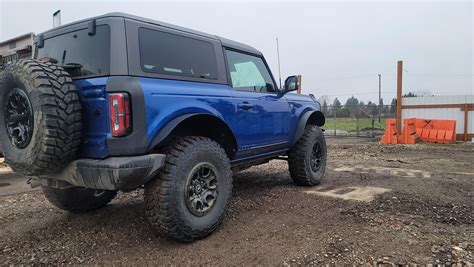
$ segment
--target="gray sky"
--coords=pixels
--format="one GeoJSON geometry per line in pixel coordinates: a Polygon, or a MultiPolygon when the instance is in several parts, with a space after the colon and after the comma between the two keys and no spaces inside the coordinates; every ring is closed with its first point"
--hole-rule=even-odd
{"type": "Polygon", "coordinates": [[[378,94],[378,73],[382,74],[382,95],[386,104],[395,96],[396,60],[404,60],[404,91],[427,91],[436,95],[474,94],[474,63],[473,42],[474,6],[472,1],[456,2],[410,2],[406,1],[390,2],[385,1],[373,2],[352,1],[346,2],[302,2],[288,1],[272,2],[268,1],[210,2],[195,1],[191,2],[176,1],[172,2],[108,1],[16,1],[0,0],[0,41],[28,32],[39,33],[52,27],[52,12],[61,8],[63,24],[77,20],[114,11],[124,12],[155,19],[221,36],[251,45],[263,52],[276,78],[278,74],[275,37],[279,36],[282,79],[291,74],[303,74],[303,93],[314,93],[318,97],[328,95],[331,101],[336,97],[344,101],[353,94],[363,101],[376,101],[378,94]]]}

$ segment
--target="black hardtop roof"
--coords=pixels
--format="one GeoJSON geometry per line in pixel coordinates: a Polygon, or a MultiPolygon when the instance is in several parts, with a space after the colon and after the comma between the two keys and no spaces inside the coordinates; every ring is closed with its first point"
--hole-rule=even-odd
{"type": "Polygon", "coordinates": [[[255,54],[261,55],[261,52],[254,48],[248,45],[214,35],[183,27],[163,22],[129,14],[120,12],[113,12],[102,15],[73,22],[51,29],[42,33],[43,34],[50,32],[76,24],[81,23],[92,20],[110,17],[120,17],[137,21],[149,24],[159,25],[160,26],[180,31],[197,35],[209,38],[214,40],[221,41],[222,45],[227,47],[236,49],[255,54]]]}

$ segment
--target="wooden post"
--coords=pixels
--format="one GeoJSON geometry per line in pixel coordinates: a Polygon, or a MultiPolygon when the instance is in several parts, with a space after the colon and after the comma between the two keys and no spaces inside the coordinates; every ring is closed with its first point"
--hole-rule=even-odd
{"type": "Polygon", "coordinates": [[[296,76],[298,77],[298,88],[297,93],[300,94],[301,94],[302,87],[301,89],[302,81],[302,76],[300,75],[296,76]]]}
{"type": "Polygon", "coordinates": [[[468,136],[467,137],[468,131],[468,119],[469,107],[467,103],[464,106],[464,130],[463,141],[467,142],[468,136]]]}
{"type": "Polygon", "coordinates": [[[402,121],[402,79],[403,65],[403,61],[398,61],[397,66],[397,97],[396,118],[396,124],[397,134],[399,135],[401,134],[402,126],[401,127],[402,121]]]}

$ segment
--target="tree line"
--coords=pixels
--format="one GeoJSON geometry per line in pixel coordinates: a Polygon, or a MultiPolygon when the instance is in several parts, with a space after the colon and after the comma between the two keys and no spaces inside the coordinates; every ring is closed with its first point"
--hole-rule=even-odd
{"type": "MultiPolygon", "coordinates": [[[[331,104],[327,104],[329,100],[327,96],[322,96],[319,100],[322,106],[321,109],[325,116],[348,117],[368,117],[375,116],[379,114],[379,109],[382,116],[394,116],[396,112],[396,98],[393,98],[390,105],[384,105],[383,100],[381,98],[379,105],[369,100],[367,104],[362,101],[359,101],[356,97],[352,96],[346,100],[346,102],[343,106],[338,97],[334,99],[331,104]]],[[[424,92],[418,93],[409,92],[405,94],[404,93],[403,97],[418,97],[428,95],[432,95],[434,94],[424,92]]]]}
{"type": "Polygon", "coordinates": [[[332,103],[328,106],[327,99],[322,99],[322,105],[321,109],[323,113],[327,116],[346,117],[369,117],[378,115],[380,108],[380,113],[384,115],[395,114],[396,110],[396,98],[392,99],[391,104],[389,105],[384,105],[382,98],[378,106],[376,102],[369,101],[366,103],[363,101],[359,101],[356,97],[352,96],[346,100],[345,104],[343,105],[338,98],[335,98],[332,103]]]}

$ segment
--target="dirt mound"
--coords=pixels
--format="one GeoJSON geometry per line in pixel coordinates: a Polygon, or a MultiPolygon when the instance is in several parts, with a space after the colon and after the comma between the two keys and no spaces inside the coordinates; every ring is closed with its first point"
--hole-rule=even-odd
{"type": "Polygon", "coordinates": [[[419,219],[423,220],[427,219],[433,222],[455,225],[460,224],[474,225],[474,210],[472,205],[465,203],[442,202],[442,200],[438,200],[426,198],[420,196],[397,192],[392,192],[375,197],[375,200],[368,205],[358,205],[347,211],[349,213],[358,216],[363,213],[370,213],[374,214],[387,213],[394,215],[398,215],[402,214],[417,217],[422,217],[419,219]]]}

